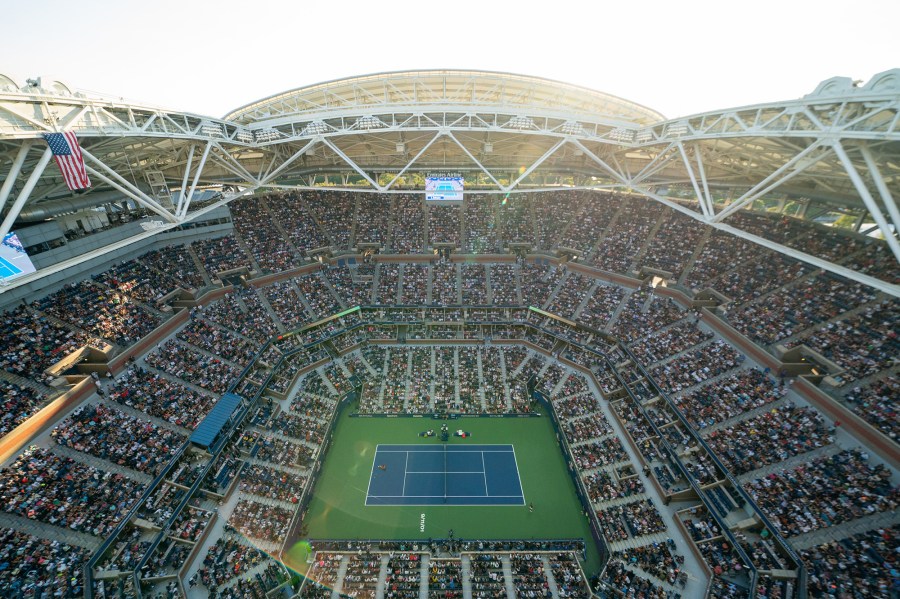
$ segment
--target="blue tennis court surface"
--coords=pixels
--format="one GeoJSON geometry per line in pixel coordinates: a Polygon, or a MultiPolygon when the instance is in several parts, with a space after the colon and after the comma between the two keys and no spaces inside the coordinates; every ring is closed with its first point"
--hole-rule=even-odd
{"type": "Polygon", "coordinates": [[[475,505],[525,505],[513,445],[437,445],[377,445],[366,498],[366,506],[475,505]]]}
{"type": "Polygon", "coordinates": [[[4,258],[0,256],[0,278],[8,278],[19,274],[23,271],[4,258]]]}

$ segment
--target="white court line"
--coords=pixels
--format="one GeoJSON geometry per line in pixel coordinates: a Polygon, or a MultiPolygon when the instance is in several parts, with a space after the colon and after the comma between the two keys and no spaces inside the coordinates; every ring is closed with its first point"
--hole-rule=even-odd
{"type": "Polygon", "coordinates": [[[521,492],[522,492],[523,504],[524,506],[524,489],[522,485],[521,479],[517,463],[516,454],[515,456],[514,446],[512,454],[513,452],[514,461],[516,468],[516,472],[521,492]]]}
{"type": "MultiPolygon", "coordinates": [[[[444,499],[443,495],[430,496],[424,495],[401,495],[399,496],[396,495],[392,496],[371,496],[372,499],[385,499],[408,498],[437,498],[444,499]]],[[[523,495],[496,495],[486,496],[482,495],[474,496],[469,496],[451,495],[446,498],[515,498],[523,498],[523,495]]]]}
{"type": "Polygon", "coordinates": [[[373,455],[373,461],[370,473],[370,477],[366,493],[366,505],[368,505],[369,491],[370,491],[372,479],[374,478],[375,472],[375,462],[378,452],[378,444],[375,451],[373,455]]]}
{"type": "Polygon", "coordinates": [[[485,491],[485,496],[490,496],[489,492],[488,491],[486,480],[486,466],[485,462],[484,455],[485,452],[481,452],[481,454],[483,469],[482,473],[485,491]]]}
{"type": "Polygon", "coordinates": [[[481,471],[407,471],[407,474],[463,474],[485,474],[481,471]]]}
{"type": "Polygon", "coordinates": [[[404,478],[402,490],[403,496],[405,496],[405,492],[406,480],[408,473],[406,469],[408,465],[408,460],[409,452],[407,452],[406,457],[406,459],[404,469],[404,478]]]}
{"type": "MultiPolygon", "coordinates": [[[[506,450],[496,450],[476,451],[472,450],[466,451],[451,451],[448,453],[515,453],[513,448],[506,450]]],[[[431,453],[436,454],[442,452],[432,451],[414,451],[410,452],[409,450],[376,450],[382,453],[414,453],[429,454],[431,453]]],[[[419,446],[409,446],[412,447],[421,447],[419,446]]]]}

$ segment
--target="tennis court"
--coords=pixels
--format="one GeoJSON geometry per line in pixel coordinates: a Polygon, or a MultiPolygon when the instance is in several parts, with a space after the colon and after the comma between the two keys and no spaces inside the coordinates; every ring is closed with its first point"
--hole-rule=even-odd
{"type": "Polygon", "coordinates": [[[525,505],[524,497],[513,445],[443,445],[377,445],[366,497],[366,506],[471,505],[525,505]]]}

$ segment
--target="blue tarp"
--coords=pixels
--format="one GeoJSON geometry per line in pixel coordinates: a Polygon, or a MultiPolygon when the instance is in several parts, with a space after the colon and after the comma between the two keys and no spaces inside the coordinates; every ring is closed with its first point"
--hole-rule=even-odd
{"type": "Polygon", "coordinates": [[[189,440],[193,443],[202,447],[207,448],[214,444],[222,430],[235,413],[241,404],[242,399],[239,395],[231,393],[225,393],[217,402],[191,435],[189,440]]]}

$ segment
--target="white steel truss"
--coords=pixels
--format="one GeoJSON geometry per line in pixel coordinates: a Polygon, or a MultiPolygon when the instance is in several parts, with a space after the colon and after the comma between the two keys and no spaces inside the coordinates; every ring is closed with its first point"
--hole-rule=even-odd
{"type": "Polygon", "coordinates": [[[78,135],[96,189],[114,191],[164,219],[163,231],[208,213],[209,205],[194,208],[198,189],[223,189],[219,205],[250,190],[267,187],[315,188],[324,178],[351,192],[404,193],[397,183],[410,171],[458,170],[488,182],[482,193],[515,193],[562,187],[627,190],[645,195],[697,220],[899,297],[900,287],[740,230],[727,219],[769,197],[795,198],[810,206],[809,214],[838,210],[856,215],[858,230],[869,215],[900,263],[900,243],[896,238],[900,217],[895,199],[900,189],[900,69],[878,75],[862,88],[840,79],[825,81],[814,93],[801,99],[706,113],[668,121],[650,109],[607,94],[530,77],[467,71],[421,71],[383,74],[325,83],[260,100],[219,119],[128,103],[29,88],[18,93],[0,92],[0,211],[8,206],[0,230],[11,230],[21,211],[71,197],[55,168],[46,168],[50,157],[40,137],[46,131],[73,130],[78,135]],[[164,201],[145,184],[151,171],[176,193],[164,201]]]}

